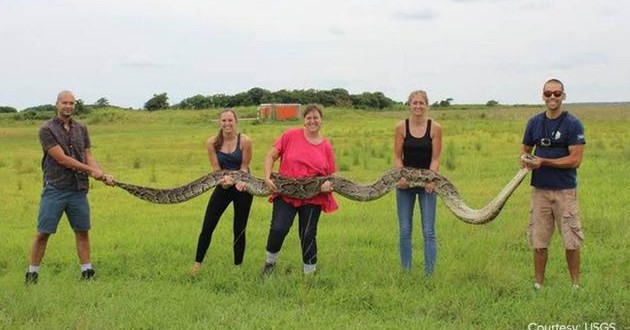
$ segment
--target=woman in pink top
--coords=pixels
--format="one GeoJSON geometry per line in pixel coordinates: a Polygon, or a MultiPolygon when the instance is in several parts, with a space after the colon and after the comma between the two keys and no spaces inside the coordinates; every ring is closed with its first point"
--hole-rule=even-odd
{"type": "MultiPolygon", "coordinates": [[[[304,118],[304,128],[296,128],[287,130],[276,140],[266,157],[264,166],[265,182],[272,192],[277,189],[270,177],[276,160],[280,158],[279,174],[288,177],[301,178],[332,175],[336,170],[335,160],[332,147],[329,141],[320,134],[323,114],[321,105],[310,104],[305,107],[303,114],[304,118]]],[[[292,225],[296,214],[298,215],[304,274],[310,274],[316,270],[317,254],[317,245],[316,238],[318,222],[321,212],[333,212],[339,207],[332,195],[332,187],[329,181],[325,181],[320,188],[321,193],[311,198],[303,200],[293,198],[274,193],[269,199],[273,204],[272,219],[266,248],[267,252],[266,260],[263,270],[263,274],[270,274],[275,266],[278,255],[284,240],[292,225]]]]}

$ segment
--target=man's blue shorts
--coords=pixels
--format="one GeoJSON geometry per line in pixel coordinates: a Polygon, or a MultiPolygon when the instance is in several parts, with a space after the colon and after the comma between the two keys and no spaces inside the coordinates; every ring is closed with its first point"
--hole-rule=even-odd
{"type": "Polygon", "coordinates": [[[86,190],[69,190],[59,189],[47,183],[42,192],[38,220],[38,230],[40,233],[49,234],[55,233],[63,213],[65,212],[72,228],[76,232],[86,232],[91,228],[90,217],[90,212],[86,190]]]}

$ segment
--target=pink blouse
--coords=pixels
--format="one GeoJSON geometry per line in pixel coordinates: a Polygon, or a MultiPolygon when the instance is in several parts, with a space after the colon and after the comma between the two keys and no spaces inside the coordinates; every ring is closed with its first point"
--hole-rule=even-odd
{"type": "MultiPolygon", "coordinates": [[[[288,130],[284,133],[275,141],[273,145],[278,151],[280,158],[279,175],[295,178],[303,178],[317,176],[325,176],[333,174],[336,170],[335,160],[331,144],[325,137],[319,144],[313,144],[306,139],[303,128],[294,128],[288,130]]],[[[309,199],[297,199],[286,196],[280,196],[284,201],[295,207],[299,207],[306,204],[318,205],[322,207],[322,211],[327,213],[332,212],[338,209],[338,204],[331,193],[321,193],[309,199]]],[[[279,195],[274,193],[269,200],[271,201],[279,195]]]]}

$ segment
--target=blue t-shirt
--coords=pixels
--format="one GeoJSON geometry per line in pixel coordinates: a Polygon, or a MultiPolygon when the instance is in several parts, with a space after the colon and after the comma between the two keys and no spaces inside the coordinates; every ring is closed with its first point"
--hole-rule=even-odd
{"type": "MultiPolygon", "coordinates": [[[[574,115],[565,112],[553,120],[546,117],[545,112],[542,112],[533,116],[528,122],[523,139],[522,144],[529,146],[535,146],[534,155],[539,157],[552,159],[564,157],[569,155],[568,147],[573,145],[586,144],[583,125],[574,115]]],[[[571,189],[577,187],[577,172],[575,168],[568,169],[543,166],[532,172],[531,181],[531,185],[537,188],[548,189],[571,189]]]]}

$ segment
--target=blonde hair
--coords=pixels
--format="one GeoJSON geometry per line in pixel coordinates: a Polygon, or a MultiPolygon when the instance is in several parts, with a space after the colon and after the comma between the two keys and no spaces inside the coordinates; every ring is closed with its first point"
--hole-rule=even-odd
{"type": "Polygon", "coordinates": [[[428,106],[429,102],[428,97],[426,91],[422,90],[416,90],[410,93],[407,101],[407,105],[409,105],[410,104],[412,99],[417,96],[422,96],[428,106]]]}

